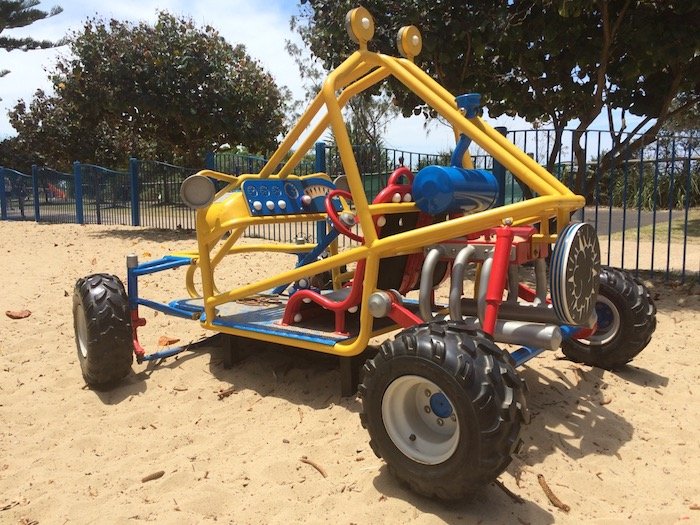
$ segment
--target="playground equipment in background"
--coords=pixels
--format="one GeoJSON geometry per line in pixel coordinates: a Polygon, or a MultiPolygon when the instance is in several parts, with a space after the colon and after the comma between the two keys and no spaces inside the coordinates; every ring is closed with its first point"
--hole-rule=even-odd
{"type": "Polygon", "coordinates": [[[116,276],[96,274],[77,281],[74,298],[74,319],[79,360],[86,383],[99,388],[111,387],[130,371],[134,354],[138,363],[170,357],[184,348],[147,354],[137,339],[137,329],[145,324],[139,306],[199,322],[203,328],[235,337],[239,344],[251,338],[340,356],[343,395],[355,393],[357,356],[364,361],[359,387],[362,425],[369,431],[372,449],[387,462],[390,472],[420,493],[447,499],[460,498],[502,474],[518,445],[521,426],[528,421],[525,388],[515,369],[543,351],[561,348],[571,359],[606,368],[624,365],[647,345],[655,326],[655,308],[646,288],[626,273],[601,266],[597,238],[590,224],[569,222],[571,214],[585,202],[480,118],[478,93],[454,97],[413,63],[423,44],[417,27],[403,27],[396,38],[402,59],[368,51],[367,44],[374,32],[374,20],[363,7],[349,11],[346,28],[360,48],[326,78],[323,88],[260,172],[235,176],[205,170],[186,179],[181,188],[182,201],[196,210],[197,249],[140,264],[135,255],[127,256],[127,289],[116,276]],[[414,175],[407,167],[398,168],[371,203],[367,200],[341,111],[349,99],[392,75],[452,125],[458,142],[450,166],[427,166],[414,175]],[[225,260],[256,252],[296,254],[295,268],[223,292],[214,285],[225,260]],[[333,182],[324,172],[298,177],[293,170],[329,125],[334,134],[346,176],[333,182]],[[502,184],[488,171],[473,169],[467,146],[476,141],[536,196],[521,203],[497,206],[502,184]],[[253,225],[316,221],[316,242],[238,244],[245,230],[253,225]],[[140,297],[138,283],[145,276],[184,266],[187,297],[162,303],[140,297]],[[476,268],[473,297],[464,297],[463,284],[469,264],[476,268]],[[399,329],[398,335],[371,352],[369,339],[399,329]],[[435,287],[449,279],[449,299],[445,305],[435,301],[435,287]],[[339,252],[337,238],[342,235],[354,240],[354,246],[339,252]],[[520,279],[523,267],[534,271],[534,288],[520,279]],[[496,344],[517,345],[510,353],[496,344]],[[195,284],[195,274],[200,275],[201,291],[195,284]],[[213,180],[225,183],[217,192],[213,180]]]}
{"type": "Polygon", "coordinates": [[[51,183],[46,184],[48,191],[50,194],[50,198],[56,199],[60,199],[65,200],[66,198],[66,192],[55,185],[51,183]]]}

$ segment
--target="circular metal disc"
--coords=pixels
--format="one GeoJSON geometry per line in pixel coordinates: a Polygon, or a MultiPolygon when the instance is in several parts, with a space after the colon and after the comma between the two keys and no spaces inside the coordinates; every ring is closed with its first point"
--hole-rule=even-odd
{"type": "Polygon", "coordinates": [[[557,315],[562,322],[573,325],[588,325],[591,318],[595,312],[595,307],[598,290],[601,261],[599,245],[596,232],[592,225],[585,223],[575,223],[567,226],[559,235],[553,251],[550,267],[550,287],[553,306],[557,315]]]}

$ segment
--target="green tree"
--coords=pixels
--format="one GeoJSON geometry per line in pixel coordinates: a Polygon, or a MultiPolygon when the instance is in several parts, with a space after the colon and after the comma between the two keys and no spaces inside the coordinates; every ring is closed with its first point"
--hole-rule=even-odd
{"type": "MultiPolygon", "coordinates": [[[[25,27],[33,23],[58,14],[62,12],[62,8],[57,6],[53,7],[49,12],[34,8],[41,2],[38,0],[0,0],[0,35],[4,30],[9,29],[25,27]]],[[[0,48],[7,51],[49,48],[62,44],[44,40],[36,40],[30,37],[16,38],[5,36],[0,36],[0,48]]],[[[8,73],[8,70],[0,70],[0,78],[8,73]]]]}
{"type": "MultiPolygon", "coordinates": [[[[381,172],[389,168],[385,145],[383,138],[389,123],[398,116],[399,112],[385,82],[352,98],[343,109],[346,127],[351,142],[355,147],[356,162],[361,173],[381,172]]],[[[297,17],[292,17],[289,28],[298,33],[307,48],[303,49],[291,41],[286,40],[286,50],[295,61],[302,79],[306,99],[296,103],[295,110],[300,109],[304,102],[310,102],[320,90],[325,76],[325,71],[319,59],[310,53],[310,47],[313,42],[308,26],[298,23],[297,17]]],[[[340,170],[340,160],[336,149],[334,158],[328,160],[332,172],[336,169],[340,170]]],[[[335,146],[335,136],[329,135],[324,138],[333,149],[335,146]]]]}
{"type": "Polygon", "coordinates": [[[50,77],[55,91],[54,96],[38,92],[29,104],[21,100],[10,113],[10,120],[27,148],[46,158],[61,159],[64,164],[76,159],[103,164],[123,163],[129,155],[181,162],[193,166],[200,165],[205,152],[224,143],[243,144],[256,151],[265,151],[274,147],[283,126],[284,115],[281,92],[270,75],[247,54],[244,45],[229,45],[210,25],[200,29],[190,20],[161,12],[155,25],[141,23],[136,25],[120,21],[87,20],[82,30],[70,36],[70,58],[60,58],[50,77]]]}
{"type": "MultiPolygon", "coordinates": [[[[577,189],[584,186],[585,151],[580,139],[598,116],[608,110],[614,147],[605,157],[604,164],[612,163],[620,156],[651,143],[667,120],[688,111],[700,102],[700,5],[696,2],[664,2],[656,0],[475,0],[468,2],[453,0],[365,0],[364,4],[376,18],[377,31],[370,48],[393,55],[396,31],[404,24],[415,23],[424,36],[424,49],[416,62],[453,93],[481,91],[491,116],[518,114],[531,122],[551,122],[556,132],[555,147],[549,158],[550,167],[558,155],[563,128],[574,119],[579,121],[575,131],[574,152],[582,169],[577,176],[577,189]],[[616,109],[642,117],[640,124],[631,130],[616,125],[611,115],[616,109]],[[672,108],[671,102],[683,98],[684,103],[672,108]],[[648,127],[644,134],[636,133],[648,127]]],[[[303,0],[299,24],[305,28],[312,52],[329,68],[335,66],[356,47],[345,35],[343,14],[355,4],[352,0],[303,0]]],[[[397,88],[393,83],[394,93],[406,115],[420,102],[397,88]]]]}

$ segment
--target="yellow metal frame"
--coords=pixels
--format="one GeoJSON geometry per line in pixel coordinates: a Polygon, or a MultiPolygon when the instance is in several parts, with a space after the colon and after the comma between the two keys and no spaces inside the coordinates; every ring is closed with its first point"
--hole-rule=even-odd
{"type": "Polygon", "coordinates": [[[479,117],[467,118],[457,107],[455,97],[412,62],[415,50],[420,50],[420,35],[414,27],[403,28],[399,40],[403,59],[369,51],[366,44],[374,30],[361,25],[366,14],[353,10],[347,20],[360,47],[326,78],[321,90],[259,173],[233,176],[207,170],[199,174],[227,182],[213,204],[196,212],[198,250],[192,266],[187,273],[187,288],[191,296],[203,296],[206,318],[201,324],[207,329],[344,356],[357,355],[365,349],[371,337],[391,329],[372,331],[373,320],[367,308],[360,308],[360,332],[353,338],[330,346],[268,334],[253,333],[212,324],[217,306],[245,298],[306,276],[331,270],[337,275],[340,265],[366,260],[361,304],[365,304],[376,288],[380,260],[385,257],[416,252],[429,245],[501,225],[506,219],[514,225],[540,223],[541,229],[534,243],[548,244],[554,241],[557,232],[548,232],[549,218],[556,217],[559,230],[569,222],[570,213],[584,205],[584,198],[576,195],[532,159],[479,117]],[[372,205],[368,203],[341,110],[351,98],[391,76],[395,78],[435,110],[452,125],[456,136],[464,133],[538,195],[532,199],[449,220],[414,230],[378,239],[372,216],[418,210],[414,203],[372,205]],[[251,251],[298,252],[311,250],[314,245],[264,244],[234,246],[249,225],[326,220],[322,213],[260,217],[251,217],[239,189],[244,180],[252,178],[301,178],[292,173],[303,157],[329,126],[333,132],[365,241],[363,245],[340,252],[333,248],[329,257],[266,279],[223,292],[217,290],[214,283],[214,270],[227,255],[251,251]],[[195,270],[201,271],[202,289],[200,294],[194,287],[195,270]],[[276,173],[272,173],[281,162],[283,167],[276,173]],[[303,134],[308,131],[306,137],[297,145],[303,134]]]}

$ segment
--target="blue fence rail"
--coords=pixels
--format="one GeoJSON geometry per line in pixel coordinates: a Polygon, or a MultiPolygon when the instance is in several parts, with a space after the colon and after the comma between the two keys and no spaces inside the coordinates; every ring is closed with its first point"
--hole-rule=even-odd
{"type": "MultiPolygon", "coordinates": [[[[561,147],[555,152],[553,132],[548,130],[501,131],[573,190],[578,179],[583,181],[582,192],[587,196],[587,206],[575,217],[593,223],[599,234],[604,263],[625,268],[634,272],[649,271],[669,279],[676,274],[684,281],[688,275],[698,278],[700,274],[700,145],[696,136],[675,135],[663,138],[640,150],[625,152],[611,160],[604,156],[610,145],[605,132],[589,132],[582,136],[567,131],[561,138],[561,147]],[[583,156],[573,154],[578,144],[583,150],[583,156]]],[[[32,220],[57,223],[114,224],[189,230],[194,228],[194,213],[180,202],[179,189],[183,179],[199,170],[153,161],[132,159],[121,169],[111,169],[75,162],[71,173],[35,166],[30,174],[0,167],[0,219],[5,220],[32,220]]],[[[450,154],[424,154],[395,149],[358,146],[354,149],[369,200],[386,184],[389,174],[398,166],[403,165],[416,172],[428,164],[448,164],[450,154]]],[[[323,171],[333,178],[344,173],[337,149],[320,142],[294,170],[299,176],[323,171]]],[[[266,162],[265,158],[228,152],[206,156],[204,167],[229,174],[257,173],[266,162]]],[[[316,224],[296,224],[255,226],[248,229],[246,236],[293,242],[300,237],[314,239],[316,234],[316,224]]],[[[517,202],[531,195],[484,151],[473,150],[474,167],[504,172],[504,203],[517,202]]]]}

